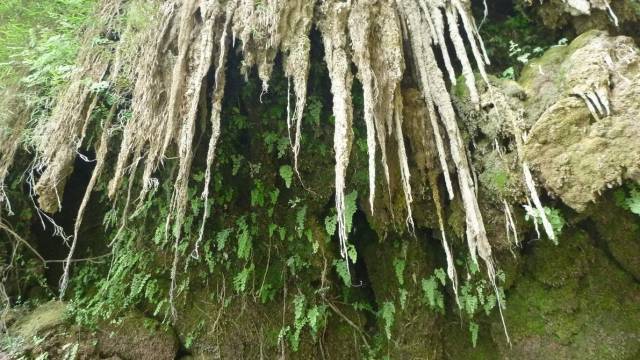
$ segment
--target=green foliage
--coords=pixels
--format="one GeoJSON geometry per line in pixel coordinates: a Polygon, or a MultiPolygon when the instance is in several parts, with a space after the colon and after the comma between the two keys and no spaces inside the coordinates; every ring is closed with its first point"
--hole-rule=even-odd
{"type": "Polygon", "coordinates": [[[245,292],[248,281],[250,277],[253,273],[255,268],[254,264],[252,264],[248,267],[246,267],[234,277],[233,281],[234,289],[239,293],[245,292]]]}
{"type": "Polygon", "coordinates": [[[522,68],[529,60],[540,55],[548,48],[556,43],[561,36],[553,31],[542,28],[523,11],[518,10],[515,14],[498,20],[489,18],[481,27],[480,33],[485,43],[489,57],[492,61],[493,67],[497,72],[501,72],[503,78],[516,79],[522,68]]]}
{"type": "Polygon", "coordinates": [[[303,232],[305,228],[305,221],[306,217],[307,205],[303,206],[297,211],[296,216],[296,224],[295,228],[297,232],[299,238],[302,238],[303,232]]]}
{"type": "Polygon", "coordinates": [[[286,187],[289,188],[291,187],[293,176],[293,170],[291,166],[289,165],[284,165],[280,167],[279,172],[280,175],[284,182],[286,187]]]}
{"type": "Polygon", "coordinates": [[[331,236],[335,235],[337,224],[337,214],[332,215],[325,218],[325,227],[326,233],[330,236],[331,236]]]}
{"type": "Polygon", "coordinates": [[[287,325],[281,329],[278,338],[280,343],[287,337],[294,353],[299,350],[300,338],[302,332],[305,327],[308,327],[311,335],[314,339],[316,338],[320,329],[326,323],[327,311],[327,305],[313,305],[309,304],[305,295],[303,294],[297,294],[294,298],[293,302],[294,308],[294,321],[292,325],[287,325]]]}
{"type": "Polygon", "coordinates": [[[151,2],[143,0],[133,0],[128,4],[125,19],[126,25],[135,31],[139,31],[146,28],[149,24],[149,19],[151,15],[155,13],[157,6],[151,2]]]}
{"type": "Polygon", "coordinates": [[[391,329],[395,321],[395,313],[396,311],[394,303],[389,301],[383,303],[378,316],[382,319],[384,324],[384,328],[387,339],[391,339],[391,329]]]}
{"type": "Polygon", "coordinates": [[[614,198],[617,205],[637,215],[640,215],[640,186],[636,184],[626,186],[626,188],[621,188],[617,189],[614,193],[614,198]]]}
{"type": "Polygon", "coordinates": [[[426,303],[428,304],[430,308],[437,311],[442,312],[444,311],[444,297],[443,293],[440,289],[437,281],[434,276],[428,278],[421,281],[421,286],[423,291],[423,295],[426,303]]]}
{"type": "Polygon", "coordinates": [[[238,219],[236,223],[237,227],[237,233],[236,233],[238,241],[237,253],[237,257],[240,259],[247,260],[250,255],[252,248],[252,242],[248,224],[247,224],[245,215],[238,219]]]}
{"type": "MultiPolygon", "coordinates": [[[[5,0],[0,3],[0,89],[10,77],[15,77],[22,68],[39,71],[41,75],[47,73],[57,74],[56,78],[66,72],[74,60],[78,44],[75,40],[76,33],[92,11],[95,0],[5,0]],[[37,67],[44,65],[45,69],[37,67]]],[[[43,76],[37,80],[44,80],[43,76]]]]}
{"type": "Polygon", "coordinates": [[[471,338],[474,349],[475,348],[477,344],[478,335],[479,331],[479,325],[473,321],[469,323],[469,330],[471,334],[471,338]]]}
{"type": "Polygon", "coordinates": [[[545,213],[554,230],[556,237],[558,237],[561,233],[566,224],[566,222],[560,210],[553,208],[545,208],[545,213]]]}
{"type": "MultiPolygon", "coordinates": [[[[557,242],[557,239],[561,234],[566,224],[566,222],[562,214],[561,210],[554,208],[547,207],[543,207],[546,217],[553,229],[554,233],[556,239],[553,241],[557,242]]],[[[540,213],[537,209],[527,206],[526,208],[527,212],[524,218],[528,221],[533,221],[535,224],[540,225],[542,224],[542,217],[540,213]]]]}
{"type": "Polygon", "coordinates": [[[400,285],[400,286],[404,286],[404,272],[406,265],[406,264],[405,260],[396,258],[393,262],[396,277],[400,285]]]}
{"type": "Polygon", "coordinates": [[[347,234],[351,233],[352,228],[353,224],[353,217],[357,209],[357,202],[358,192],[355,190],[345,196],[345,225],[347,234]]]}
{"type": "Polygon", "coordinates": [[[350,287],[352,283],[347,261],[343,259],[337,259],[339,260],[334,260],[334,266],[338,275],[343,281],[344,284],[348,287],[350,287]]]}

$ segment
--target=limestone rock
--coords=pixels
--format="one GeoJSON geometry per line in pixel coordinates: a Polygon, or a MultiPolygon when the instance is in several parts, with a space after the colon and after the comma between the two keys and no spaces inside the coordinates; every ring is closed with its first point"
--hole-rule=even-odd
{"type": "Polygon", "coordinates": [[[640,115],[640,104],[636,101],[640,95],[640,52],[630,37],[612,37],[603,32],[593,31],[576,38],[570,45],[554,51],[531,63],[524,71],[521,82],[529,96],[526,107],[530,119],[536,119],[537,111],[545,109],[532,127],[525,145],[525,157],[536,170],[545,187],[573,209],[583,211],[589,202],[596,201],[601,192],[627,180],[640,181],[640,124],[637,120],[640,115]]]}

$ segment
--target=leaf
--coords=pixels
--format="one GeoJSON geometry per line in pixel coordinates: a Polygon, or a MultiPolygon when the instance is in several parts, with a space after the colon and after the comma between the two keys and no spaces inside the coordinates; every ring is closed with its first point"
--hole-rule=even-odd
{"type": "Polygon", "coordinates": [[[238,293],[244,292],[246,290],[246,286],[249,278],[254,269],[254,265],[252,263],[251,266],[247,268],[245,268],[239,273],[235,276],[233,280],[234,288],[238,293]]]}
{"type": "Polygon", "coordinates": [[[347,233],[351,233],[353,221],[353,216],[357,210],[357,206],[356,201],[359,193],[355,190],[349,194],[345,196],[345,216],[346,222],[345,224],[347,233]]]}
{"type": "Polygon", "coordinates": [[[474,348],[476,347],[477,343],[478,336],[479,330],[479,326],[478,324],[474,322],[470,322],[469,327],[469,331],[470,329],[472,343],[474,348]]]}
{"type": "Polygon", "coordinates": [[[296,229],[297,233],[300,238],[302,237],[305,226],[304,224],[305,222],[306,216],[307,206],[305,205],[298,210],[296,214],[296,229]]]}
{"type": "Polygon", "coordinates": [[[293,170],[291,166],[289,165],[284,165],[280,167],[279,171],[280,177],[284,180],[286,188],[290,188],[292,183],[293,175],[293,170]]]}
{"type": "Polygon", "coordinates": [[[640,215],[640,190],[639,188],[635,188],[630,191],[630,196],[626,199],[625,203],[628,209],[633,213],[637,215],[640,215]]]}
{"type": "Polygon", "coordinates": [[[423,292],[426,300],[431,308],[436,308],[436,297],[437,285],[436,280],[432,277],[427,279],[423,279],[421,283],[423,292]]]}
{"type": "Polygon", "coordinates": [[[229,237],[231,233],[231,229],[225,229],[221,231],[216,235],[216,241],[217,249],[218,251],[222,251],[224,249],[226,242],[229,237]]]}
{"type": "Polygon", "coordinates": [[[357,250],[354,245],[350,244],[348,244],[347,247],[347,255],[351,263],[355,264],[357,261],[357,250]]]}
{"type": "Polygon", "coordinates": [[[351,279],[350,274],[348,270],[348,264],[346,260],[342,259],[338,260],[337,259],[334,263],[335,268],[338,275],[343,281],[346,286],[350,287],[352,283],[351,284],[351,279]]]}
{"type": "Polygon", "coordinates": [[[315,305],[308,311],[307,316],[307,322],[311,328],[312,336],[316,337],[318,331],[326,312],[326,306],[322,305],[322,306],[315,305]]]}
{"type": "Polygon", "coordinates": [[[435,277],[439,280],[443,287],[444,286],[446,285],[446,275],[445,271],[441,268],[439,268],[434,271],[434,273],[435,277]]]}
{"type": "Polygon", "coordinates": [[[244,217],[242,217],[237,221],[238,231],[237,233],[238,239],[237,257],[240,259],[246,260],[249,256],[251,252],[252,248],[252,243],[250,234],[248,226],[244,217]]]}
{"type": "Polygon", "coordinates": [[[401,289],[403,288],[399,289],[399,298],[401,309],[405,309],[407,299],[408,295],[408,291],[405,289],[401,289]]]}
{"type": "Polygon", "coordinates": [[[392,302],[386,301],[383,305],[380,312],[380,316],[384,322],[385,333],[386,333],[388,339],[391,339],[391,327],[393,326],[395,319],[395,310],[396,312],[395,306],[392,302]]]}
{"type": "Polygon", "coordinates": [[[396,277],[401,287],[402,286],[404,285],[404,271],[406,266],[406,262],[404,260],[395,258],[393,262],[396,277]]]}
{"type": "Polygon", "coordinates": [[[325,229],[327,233],[329,236],[333,236],[335,234],[337,222],[337,215],[334,214],[334,215],[326,217],[325,220],[325,229]]]}

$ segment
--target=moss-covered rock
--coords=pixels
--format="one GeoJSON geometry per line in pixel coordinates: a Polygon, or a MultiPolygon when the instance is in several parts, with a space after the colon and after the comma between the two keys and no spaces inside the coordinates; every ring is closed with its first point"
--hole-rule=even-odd
{"type": "Polygon", "coordinates": [[[604,242],[608,251],[620,266],[628,272],[638,281],[640,281],[640,217],[622,208],[616,204],[611,193],[608,193],[602,200],[588,209],[587,213],[595,228],[599,236],[604,242]]]}
{"type": "Polygon", "coordinates": [[[562,236],[558,247],[545,240],[536,244],[527,260],[526,270],[515,286],[508,294],[505,317],[511,336],[512,346],[507,345],[502,336],[500,323],[496,321],[493,326],[494,339],[499,345],[501,358],[526,359],[552,358],[557,359],[631,359],[640,349],[640,306],[638,302],[640,287],[630,275],[620,269],[594,242],[585,232],[575,231],[562,236]]]}
{"type": "Polygon", "coordinates": [[[640,20],[640,6],[636,1],[630,0],[552,0],[541,2],[534,2],[527,0],[519,0],[525,8],[533,7],[533,9],[541,19],[544,25],[550,28],[562,28],[568,26],[573,27],[577,33],[582,33],[592,29],[611,30],[619,30],[618,27],[627,28],[632,29],[640,20]]]}
{"type": "MultiPolygon", "coordinates": [[[[549,53],[530,65],[523,75],[522,83],[530,97],[526,104],[526,110],[546,108],[532,127],[525,145],[525,157],[538,172],[546,188],[575,210],[584,211],[588,203],[596,200],[601,192],[626,180],[640,181],[640,126],[636,120],[640,115],[640,107],[636,100],[640,95],[640,85],[628,79],[637,77],[640,61],[638,49],[629,37],[611,37],[603,32],[594,31],[583,34],[566,47],[549,53]],[[550,77],[556,79],[549,82],[550,77]]],[[[530,117],[535,118],[536,113],[529,113],[530,117]]]]}
{"type": "Polygon", "coordinates": [[[178,341],[172,330],[162,325],[157,321],[135,312],[111,323],[104,322],[97,325],[96,331],[78,326],[69,322],[66,315],[68,308],[66,303],[58,301],[51,301],[35,308],[20,318],[11,327],[0,345],[1,350],[7,351],[12,357],[19,358],[24,355],[28,358],[35,358],[39,356],[46,356],[50,359],[65,359],[72,358],[81,359],[116,358],[124,360],[145,359],[174,359],[178,351],[178,341]]]}
{"type": "Polygon", "coordinates": [[[178,351],[179,345],[178,340],[173,330],[162,325],[156,320],[144,316],[138,313],[132,313],[114,323],[101,326],[97,332],[97,340],[96,351],[100,356],[107,357],[115,356],[122,359],[159,360],[170,360],[174,359],[178,351]]]}

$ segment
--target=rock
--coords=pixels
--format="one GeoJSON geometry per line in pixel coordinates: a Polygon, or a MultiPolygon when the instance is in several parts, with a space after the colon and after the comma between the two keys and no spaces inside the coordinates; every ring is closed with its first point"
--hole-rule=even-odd
{"type": "Polygon", "coordinates": [[[640,124],[637,120],[640,116],[640,82],[634,80],[640,76],[640,52],[630,37],[612,37],[601,31],[592,31],[584,34],[574,40],[570,45],[554,51],[531,63],[523,72],[521,83],[529,95],[526,107],[529,117],[535,119],[537,109],[545,109],[532,127],[525,145],[525,157],[538,173],[540,178],[547,189],[576,211],[583,211],[590,202],[595,202],[603,191],[626,180],[638,181],[640,172],[640,124]]]}
{"type": "Polygon", "coordinates": [[[166,329],[156,320],[147,318],[140,314],[134,313],[120,320],[118,324],[111,324],[101,327],[97,334],[97,351],[104,356],[116,356],[124,360],[160,360],[164,359],[169,360],[175,359],[179,345],[177,337],[172,329],[166,329]]]}
{"type": "Polygon", "coordinates": [[[589,216],[594,225],[598,235],[605,243],[609,253],[622,268],[633,276],[636,280],[640,282],[640,222],[637,216],[617,205],[610,193],[606,197],[588,210],[589,216]]]}
{"type": "Polygon", "coordinates": [[[541,19],[544,25],[552,29],[564,27],[570,25],[575,29],[577,33],[582,33],[592,29],[612,30],[621,27],[632,29],[637,25],[640,20],[640,4],[634,0],[547,0],[538,2],[527,0],[519,0],[526,7],[532,7],[541,19]]]}
{"type": "Polygon", "coordinates": [[[46,331],[61,325],[64,324],[64,314],[66,310],[66,304],[60,301],[51,301],[40,306],[15,322],[15,323],[9,330],[9,334],[13,336],[19,336],[25,339],[31,339],[36,336],[41,334],[46,331]]]}
{"type": "Polygon", "coordinates": [[[114,360],[175,359],[179,345],[178,340],[173,330],[164,329],[158,321],[145,317],[139,313],[133,313],[123,318],[116,324],[99,324],[96,333],[65,321],[66,303],[59,301],[51,301],[36,308],[18,319],[10,328],[8,334],[15,339],[15,344],[22,344],[12,349],[14,354],[22,354],[28,358],[35,357],[47,353],[50,359],[65,358],[76,352],[76,359],[108,358],[114,360]]]}
{"type": "Polygon", "coordinates": [[[559,245],[555,246],[549,241],[537,242],[527,260],[526,271],[507,294],[507,306],[504,312],[506,323],[511,336],[512,346],[505,343],[501,322],[497,318],[492,325],[493,340],[499,345],[500,359],[632,359],[640,350],[640,286],[630,275],[623,271],[600,249],[595,246],[593,240],[584,231],[567,232],[559,241],[559,245]]]}

